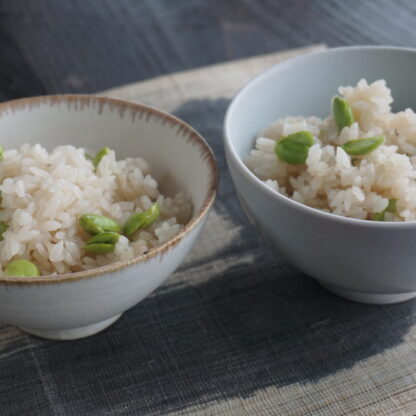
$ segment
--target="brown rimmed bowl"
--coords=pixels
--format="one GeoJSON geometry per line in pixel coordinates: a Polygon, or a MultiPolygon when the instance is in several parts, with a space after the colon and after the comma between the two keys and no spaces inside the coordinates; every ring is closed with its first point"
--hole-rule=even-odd
{"type": "Polygon", "coordinates": [[[32,278],[16,277],[0,277],[0,321],[17,326],[30,333],[50,339],[76,339],[94,334],[106,328],[118,319],[122,313],[142,300],[161,284],[180,264],[193,246],[207,218],[207,214],[215,199],[218,177],[215,159],[208,145],[196,131],[178,118],[146,105],[103,97],[76,95],[61,95],[22,99],[0,104],[0,143],[5,148],[16,148],[25,143],[39,143],[49,149],[66,144],[93,149],[108,146],[115,150],[118,158],[141,156],[152,165],[152,174],[159,182],[162,192],[168,187],[166,194],[171,195],[181,189],[190,197],[193,207],[192,217],[182,231],[164,244],[130,260],[116,263],[82,272],[32,278]]]}

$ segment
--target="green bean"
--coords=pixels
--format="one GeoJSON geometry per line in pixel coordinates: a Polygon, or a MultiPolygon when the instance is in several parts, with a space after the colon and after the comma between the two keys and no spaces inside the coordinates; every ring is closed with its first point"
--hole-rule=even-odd
{"type": "Polygon", "coordinates": [[[4,158],[4,150],[3,146],[0,145],[0,160],[1,162],[4,158]]]}
{"type": "Polygon", "coordinates": [[[118,242],[119,238],[119,234],[115,232],[104,232],[94,236],[86,242],[87,245],[92,244],[98,243],[115,244],[118,242]]]}
{"type": "Polygon", "coordinates": [[[88,234],[93,235],[102,233],[106,231],[115,232],[119,232],[120,228],[119,224],[112,219],[101,215],[91,214],[85,214],[79,218],[79,224],[88,234]]]}
{"type": "Polygon", "coordinates": [[[90,162],[94,163],[93,160],[94,162],[94,157],[88,153],[85,152],[84,155],[86,159],[92,161],[90,162]]]}
{"type": "Polygon", "coordinates": [[[391,213],[395,213],[397,209],[396,207],[397,199],[391,198],[393,199],[389,199],[387,207],[382,211],[381,212],[373,213],[370,217],[371,220],[376,221],[384,221],[385,219],[385,214],[386,212],[391,213]]]}
{"type": "Polygon", "coordinates": [[[355,140],[349,141],[342,145],[342,147],[348,154],[353,155],[362,155],[367,154],[373,151],[379,147],[384,141],[384,137],[383,135],[377,136],[355,140]]]}
{"type": "Polygon", "coordinates": [[[344,99],[338,96],[335,96],[332,101],[332,112],[335,122],[339,129],[341,129],[347,126],[351,126],[354,122],[354,118],[353,113],[351,107],[348,102],[344,99]]]}
{"type": "Polygon", "coordinates": [[[0,221],[0,241],[2,241],[4,239],[3,234],[7,229],[8,228],[8,224],[6,222],[2,221],[0,221]]]}
{"type": "Polygon", "coordinates": [[[119,238],[119,234],[114,232],[104,232],[94,236],[90,239],[89,239],[84,247],[84,250],[96,254],[105,254],[113,252],[116,244],[119,238]]]}
{"type": "Polygon", "coordinates": [[[91,253],[96,254],[106,254],[110,253],[114,251],[115,246],[114,244],[100,243],[97,243],[93,244],[88,244],[84,246],[84,250],[91,253]]]}
{"type": "Polygon", "coordinates": [[[39,271],[36,265],[29,261],[24,259],[16,259],[8,264],[5,270],[5,274],[8,276],[32,277],[36,277],[40,275],[39,271]]]}
{"type": "Polygon", "coordinates": [[[300,131],[283,137],[276,143],[275,148],[275,153],[278,158],[284,162],[289,164],[296,165],[301,165],[305,164],[308,155],[309,149],[314,143],[313,135],[308,131],[300,131]]]}
{"type": "Polygon", "coordinates": [[[94,158],[93,163],[95,167],[97,167],[101,161],[104,156],[109,154],[110,150],[111,149],[107,147],[103,147],[96,155],[94,158]]]}
{"type": "Polygon", "coordinates": [[[381,211],[383,212],[379,212],[371,214],[370,219],[374,221],[384,221],[385,219],[385,211],[381,211]]]}
{"type": "Polygon", "coordinates": [[[385,210],[385,212],[394,213],[398,210],[397,209],[396,205],[398,200],[394,198],[390,199],[389,200],[388,205],[385,210]]]}
{"type": "Polygon", "coordinates": [[[127,236],[131,235],[138,230],[146,228],[153,224],[158,218],[160,214],[160,207],[158,203],[154,203],[148,210],[138,213],[133,213],[127,220],[123,228],[123,233],[127,236]]]}

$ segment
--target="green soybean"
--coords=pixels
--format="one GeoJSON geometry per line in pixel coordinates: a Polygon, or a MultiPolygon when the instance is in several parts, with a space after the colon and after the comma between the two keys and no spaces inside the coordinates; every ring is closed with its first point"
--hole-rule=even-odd
{"type": "Polygon", "coordinates": [[[309,131],[300,131],[283,137],[276,143],[275,148],[275,153],[278,158],[284,162],[289,164],[296,165],[301,165],[305,164],[308,155],[309,149],[314,143],[313,136],[309,131]]]}
{"type": "Polygon", "coordinates": [[[354,118],[353,113],[351,107],[348,102],[344,99],[338,96],[335,96],[332,101],[332,112],[335,122],[339,129],[341,129],[347,126],[351,126],[354,122],[354,118]]]}
{"type": "Polygon", "coordinates": [[[376,221],[384,221],[385,219],[385,213],[387,212],[391,213],[395,213],[397,209],[396,207],[397,201],[397,199],[393,198],[391,199],[389,199],[387,207],[381,212],[375,213],[372,214],[370,218],[371,220],[376,221]]]}
{"type": "Polygon", "coordinates": [[[110,253],[114,251],[115,246],[119,239],[119,234],[115,232],[104,232],[94,236],[90,239],[89,239],[83,249],[90,253],[99,254],[106,254],[110,253]]]}
{"type": "Polygon", "coordinates": [[[371,214],[370,219],[374,221],[384,221],[385,219],[385,211],[381,211],[383,212],[379,212],[371,214]]]}
{"type": "Polygon", "coordinates": [[[342,147],[348,154],[353,155],[364,155],[369,153],[373,151],[379,147],[384,141],[384,136],[375,136],[373,137],[349,141],[342,145],[342,147]]]}
{"type": "Polygon", "coordinates": [[[96,254],[106,254],[110,253],[114,251],[115,246],[114,244],[100,243],[97,243],[93,244],[88,244],[84,246],[84,250],[91,253],[96,254]]]}
{"type": "Polygon", "coordinates": [[[109,154],[110,150],[111,149],[107,147],[103,147],[96,155],[93,160],[93,163],[95,167],[97,167],[104,156],[109,154]]]}
{"type": "Polygon", "coordinates": [[[87,245],[92,244],[98,243],[115,244],[118,242],[120,234],[119,234],[115,232],[104,232],[94,236],[86,242],[87,245]]]}
{"type": "Polygon", "coordinates": [[[0,221],[0,241],[2,241],[4,239],[3,234],[7,229],[8,227],[7,223],[3,221],[0,221]]]}
{"type": "Polygon", "coordinates": [[[5,274],[8,276],[31,277],[36,277],[40,275],[39,271],[36,265],[29,261],[24,259],[16,259],[8,264],[5,270],[5,274]]]}
{"type": "Polygon", "coordinates": [[[148,210],[138,213],[133,213],[127,220],[123,228],[123,233],[127,236],[131,235],[138,230],[146,228],[153,224],[158,218],[160,214],[160,207],[158,203],[154,203],[148,210]]]}
{"type": "Polygon", "coordinates": [[[394,213],[395,213],[397,209],[396,205],[398,200],[394,198],[390,199],[389,200],[388,205],[385,210],[385,212],[394,213]]]}
{"type": "Polygon", "coordinates": [[[93,235],[99,234],[107,231],[114,232],[119,232],[120,228],[119,224],[111,218],[100,215],[94,214],[85,214],[79,218],[79,224],[88,234],[93,235]]]}
{"type": "Polygon", "coordinates": [[[88,153],[85,152],[84,155],[86,159],[91,161],[92,162],[94,161],[94,157],[88,153]]]}

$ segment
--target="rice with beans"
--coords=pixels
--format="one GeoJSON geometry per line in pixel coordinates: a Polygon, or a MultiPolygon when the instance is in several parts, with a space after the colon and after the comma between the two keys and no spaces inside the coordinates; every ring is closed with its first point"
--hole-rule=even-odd
{"type": "Polygon", "coordinates": [[[323,120],[315,117],[287,117],[277,121],[269,127],[256,139],[255,146],[245,161],[249,169],[272,189],[299,202],[318,209],[338,215],[361,219],[375,219],[374,214],[383,213],[384,221],[412,221],[416,219],[416,113],[410,109],[396,113],[391,112],[392,96],[383,79],[370,84],[361,79],[355,87],[340,87],[339,92],[351,107],[356,122],[339,130],[332,115],[323,120]],[[275,153],[275,145],[282,137],[301,131],[309,131],[313,136],[313,145],[309,148],[305,165],[292,165],[279,160],[275,153]],[[341,146],[350,141],[377,136],[384,135],[384,143],[370,153],[359,156],[350,155],[341,146]],[[386,212],[390,200],[395,200],[395,212],[386,212]]]}
{"type": "Polygon", "coordinates": [[[0,186],[1,192],[0,217],[8,226],[0,243],[0,267],[2,275],[9,261],[19,258],[30,260],[38,267],[42,275],[58,274],[86,270],[118,261],[123,261],[145,253],[169,240],[181,230],[191,215],[191,205],[182,191],[171,197],[163,196],[158,189],[158,184],[151,174],[150,166],[142,158],[129,158],[117,161],[113,150],[102,158],[96,169],[91,161],[86,158],[84,150],[69,145],[57,147],[49,152],[40,145],[25,145],[18,149],[5,150],[3,159],[0,163],[0,186]],[[121,235],[112,253],[101,255],[88,254],[83,248],[89,237],[79,226],[79,217],[87,213],[100,214],[116,220],[121,226],[132,213],[147,210],[156,201],[160,206],[160,215],[157,221],[147,229],[136,232],[131,240],[121,235]]]}

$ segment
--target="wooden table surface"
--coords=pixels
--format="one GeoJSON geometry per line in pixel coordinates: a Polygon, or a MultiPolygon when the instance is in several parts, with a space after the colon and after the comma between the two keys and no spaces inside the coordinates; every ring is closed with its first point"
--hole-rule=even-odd
{"type": "Polygon", "coordinates": [[[0,8],[0,101],[26,96],[65,92],[89,93],[165,74],[231,60],[317,43],[325,43],[329,46],[360,44],[389,44],[416,47],[416,2],[411,0],[350,0],[346,1],[328,0],[100,0],[1,0],[0,8]]]}
{"type": "MultiPolygon", "coordinates": [[[[154,297],[134,308],[111,330],[100,335],[100,342],[90,339],[78,344],[63,344],[28,338],[14,328],[2,327],[4,360],[3,368],[9,368],[9,380],[1,396],[12,403],[7,409],[36,405],[41,415],[84,414],[80,409],[94,408],[98,414],[145,414],[139,410],[147,408],[146,414],[172,414],[180,404],[179,414],[208,414],[213,403],[222,414],[266,414],[305,415],[414,415],[416,410],[414,398],[416,321],[413,302],[374,309],[346,302],[327,294],[307,279],[286,266],[279,268],[282,280],[275,282],[273,272],[280,265],[259,242],[254,253],[261,262],[242,262],[251,231],[245,218],[237,221],[236,199],[223,186],[230,184],[220,142],[223,110],[235,85],[231,82],[221,96],[218,86],[193,89],[189,86],[221,71],[222,77],[236,73],[236,64],[171,76],[114,90],[117,86],[207,65],[319,43],[334,46],[358,44],[389,44],[416,47],[416,1],[406,0],[117,0],[0,0],[0,100],[43,94],[66,92],[86,93],[113,89],[106,94],[155,103],[189,121],[208,138],[217,155],[222,172],[222,194],[218,197],[220,214],[213,210],[210,219],[226,229],[220,221],[225,212],[235,213],[222,219],[232,230],[227,232],[227,241],[218,241],[205,232],[189,260],[171,280],[174,290],[163,289],[163,300],[154,297]],[[189,305],[198,307],[196,316],[203,317],[204,326],[196,327],[192,337],[181,337],[179,347],[172,353],[171,344],[156,343],[169,331],[188,332],[192,322],[189,305]],[[204,353],[208,342],[226,352],[225,358],[217,354],[205,371],[201,353],[189,354],[193,347],[189,339],[199,337],[204,353]],[[169,376],[182,383],[191,363],[201,362],[200,378],[187,379],[187,389],[170,389],[169,376]],[[242,368],[237,389],[228,374],[232,365],[242,368]],[[241,305],[249,304],[254,297],[256,307],[243,323],[241,305]],[[201,278],[204,288],[185,287],[184,281],[191,276],[201,278]],[[346,328],[355,334],[348,346],[341,334],[346,328]],[[219,246],[223,247],[227,262],[219,266],[219,246]],[[145,374],[169,374],[155,382],[145,374]],[[108,351],[116,351],[120,361],[108,360],[108,351]],[[160,355],[166,357],[163,368],[154,365],[160,355]],[[164,323],[165,316],[175,316],[174,325],[164,323]],[[177,108],[178,96],[191,101],[177,108]],[[144,313],[154,317],[145,329],[144,313]],[[217,263],[208,267],[209,277],[202,271],[208,261],[217,263]],[[182,305],[182,313],[171,314],[175,305],[182,305]],[[305,344],[309,347],[309,354],[297,354],[305,344]],[[21,392],[33,392],[32,386],[41,390],[38,396],[21,392]],[[206,120],[197,113],[202,109],[209,112],[206,120]],[[167,92],[172,82],[180,91],[167,92]],[[250,287],[254,294],[247,294],[241,287],[250,287]],[[260,340],[260,348],[253,348],[254,339],[260,340]],[[148,334],[137,343],[136,334],[148,334]],[[285,323],[289,322],[297,331],[288,330],[285,323]],[[258,336],[253,338],[246,328],[251,328],[258,336]],[[275,359],[283,350],[283,362],[275,359]],[[178,296],[179,282],[185,288],[178,296]],[[161,404],[160,391],[167,392],[161,404]],[[256,272],[256,284],[249,278],[256,272]],[[323,348],[317,340],[326,339],[323,348]],[[312,315],[305,320],[304,311],[312,315]],[[223,279],[214,279],[219,272],[223,279]]],[[[271,55],[251,62],[250,76],[277,57],[271,55]]],[[[234,82],[244,82],[241,72],[234,82]]]]}

